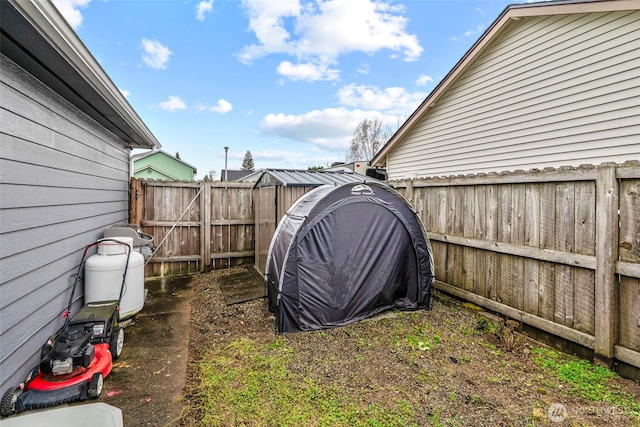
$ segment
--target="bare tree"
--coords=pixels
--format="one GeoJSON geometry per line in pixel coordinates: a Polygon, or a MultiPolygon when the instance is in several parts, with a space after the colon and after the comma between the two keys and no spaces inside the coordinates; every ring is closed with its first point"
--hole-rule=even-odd
{"type": "Polygon", "coordinates": [[[365,119],[358,124],[354,132],[354,136],[351,142],[350,149],[348,155],[349,160],[354,161],[370,161],[378,151],[392,135],[391,129],[383,124],[380,120],[376,119],[373,120],[365,119]]]}

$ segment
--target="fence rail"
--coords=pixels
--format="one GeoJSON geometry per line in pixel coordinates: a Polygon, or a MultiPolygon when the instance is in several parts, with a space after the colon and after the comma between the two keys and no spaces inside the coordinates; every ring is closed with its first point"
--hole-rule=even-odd
{"type": "MultiPolygon", "coordinates": [[[[640,161],[623,165],[605,164],[593,166],[498,174],[484,174],[399,181],[392,183],[410,202],[418,213],[431,240],[436,269],[436,288],[519,321],[576,344],[580,347],[561,349],[576,352],[590,351],[589,356],[607,365],[619,362],[638,376],[640,365],[640,161]]],[[[179,183],[133,180],[132,184],[131,219],[159,242],[175,223],[175,229],[147,267],[147,276],[191,273],[252,262],[263,271],[266,253],[278,221],[290,205],[310,188],[283,187],[252,189],[252,184],[211,182],[179,183]]],[[[552,340],[549,344],[565,346],[552,340]]]]}

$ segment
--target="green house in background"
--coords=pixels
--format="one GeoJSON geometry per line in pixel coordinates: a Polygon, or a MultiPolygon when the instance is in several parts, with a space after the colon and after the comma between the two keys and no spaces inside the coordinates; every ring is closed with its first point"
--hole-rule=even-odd
{"type": "Polygon", "coordinates": [[[133,163],[133,177],[145,179],[183,181],[194,181],[198,170],[193,166],[161,150],[155,150],[130,156],[133,163]]]}

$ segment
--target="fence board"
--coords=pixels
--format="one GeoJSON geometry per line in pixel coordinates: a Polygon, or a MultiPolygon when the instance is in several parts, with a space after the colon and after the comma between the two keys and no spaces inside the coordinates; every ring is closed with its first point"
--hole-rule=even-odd
{"type": "MultiPolygon", "coordinates": [[[[447,220],[448,216],[447,205],[447,189],[443,187],[442,188],[438,188],[433,191],[433,201],[435,208],[434,225],[436,232],[446,233],[447,229],[447,220]]],[[[434,246],[433,250],[436,267],[436,277],[440,280],[446,280],[447,272],[447,265],[449,245],[437,243],[434,246]]]]}
{"type": "MultiPolygon", "coordinates": [[[[510,242],[515,245],[520,246],[525,246],[525,230],[526,208],[526,188],[524,184],[511,185],[512,191],[511,233],[510,242]]],[[[525,277],[524,266],[525,260],[520,257],[511,256],[512,268],[512,276],[507,283],[512,283],[512,286],[506,286],[512,288],[512,306],[520,310],[524,308],[524,297],[525,277]]]]}
{"type": "MultiPolygon", "coordinates": [[[[640,179],[630,179],[620,182],[620,235],[619,244],[621,261],[626,262],[640,263],[640,179]]],[[[619,326],[619,344],[624,347],[635,351],[640,352],[640,278],[619,276],[620,293],[620,302],[618,320],[619,326]]]]}
{"type": "MultiPolygon", "coordinates": [[[[536,248],[540,248],[540,207],[541,185],[536,183],[527,183],[525,186],[525,207],[524,246],[536,248]]],[[[524,261],[524,278],[523,301],[523,311],[537,316],[539,313],[539,291],[538,287],[539,279],[539,267],[540,263],[527,257],[524,261]]]]}
{"type": "MultiPolygon", "coordinates": [[[[476,213],[475,209],[469,209],[468,204],[464,201],[473,201],[475,198],[475,186],[463,186],[462,202],[463,206],[462,210],[463,224],[462,236],[466,238],[474,238],[476,217],[476,213]]],[[[470,291],[474,289],[474,279],[476,275],[475,268],[475,251],[472,249],[464,246],[462,255],[463,259],[462,280],[462,287],[466,290],[470,291]]]]}
{"type": "MultiPolygon", "coordinates": [[[[498,240],[498,190],[496,185],[487,185],[485,192],[485,205],[486,233],[485,240],[494,242],[498,240]]],[[[498,296],[496,291],[498,286],[498,255],[489,251],[486,255],[486,298],[494,300],[497,300],[498,296]]]]}
{"type": "MultiPolygon", "coordinates": [[[[541,249],[555,249],[555,183],[546,183],[541,185],[540,210],[540,236],[539,240],[541,249]]],[[[539,314],[542,318],[553,321],[554,320],[555,300],[555,273],[554,264],[547,262],[542,262],[540,266],[539,275],[539,314]]]]}
{"type": "Polygon", "coordinates": [[[255,190],[257,202],[255,206],[255,220],[256,248],[255,263],[256,267],[259,271],[264,272],[266,265],[266,260],[270,243],[276,228],[275,191],[275,187],[264,187],[255,190]]]}
{"type": "MultiPolygon", "coordinates": [[[[575,207],[574,228],[575,244],[574,249],[575,253],[584,255],[595,256],[595,184],[591,182],[575,182],[575,207]]],[[[594,334],[594,286],[595,280],[594,271],[576,267],[574,271],[574,292],[573,296],[574,312],[574,319],[573,328],[590,334],[594,334]]]]}
{"type": "MultiPolygon", "coordinates": [[[[479,240],[485,239],[486,223],[486,186],[475,186],[473,203],[474,217],[474,227],[473,238],[479,240]]],[[[474,279],[474,287],[473,291],[477,294],[482,296],[486,296],[486,285],[487,273],[486,269],[487,261],[487,252],[482,250],[475,250],[475,263],[474,268],[475,272],[474,279]]]]}
{"type": "MultiPolygon", "coordinates": [[[[462,236],[463,232],[464,214],[464,187],[454,187],[449,189],[449,199],[448,206],[449,212],[448,219],[449,217],[448,229],[451,230],[451,234],[458,236],[462,236]]],[[[464,254],[463,247],[458,245],[451,245],[449,252],[449,261],[447,266],[448,272],[447,277],[451,283],[462,284],[464,274],[463,269],[464,263],[463,256],[464,254]]]]}
{"type": "MultiPolygon", "coordinates": [[[[497,212],[498,216],[498,242],[510,243],[512,232],[512,223],[511,225],[513,207],[512,196],[512,184],[505,184],[498,186],[498,208],[497,212]]],[[[510,283],[512,275],[512,256],[501,253],[498,257],[498,266],[499,272],[498,279],[496,286],[497,301],[508,305],[512,305],[513,296],[512,295],[513,286],[505,286],[510,283]]]]}
{"type": "MultiPolygon", "coordinates": [[[[572,253],[574,244],[574,233],[575,229],[573,223],[575,218],[574,199],[574,185],[571,181],[567,183],[558,183],[556,186],[556,210],[555,215],[556,219],[555,234],[555,250],[572,253]]],[[[554,316],[557,323],[572,327],[573,323],[573,268],[563,265],[555,265],[555,307],[554,316]]]]}

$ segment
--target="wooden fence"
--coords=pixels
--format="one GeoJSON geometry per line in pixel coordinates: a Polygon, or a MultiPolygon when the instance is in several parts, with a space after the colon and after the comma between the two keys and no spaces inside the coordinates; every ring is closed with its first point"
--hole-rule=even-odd
{"type": "MultiPolygon", "coordinates": [[[[640,366],[640,162],[625,165],[603,164],[597,167],[565,168],[537,171],[422,179],[392,183],[414,206],[425,226],[433,248],[438,289],[529,325],[531,334],[563,349],[611,365],[616,360],[623,375],[637,378],[640,366]],[[538,330],[551,334],[536,336],[538,330]]],[[[177,222],[174,230],[147,267],[147,276],[189,273],[253,262],[262,271],[266,252],[278,221],[295,199],[310,189],[274,187],[252,190],[250,184],[209,182],[178,183],[132,180],[131,222],[140,224],[159,243],[177,222]]]]}
{"type": "Polygon", "coordinates": [[[254,240],[255,221],[252,194],[252,184],[240,183],[203,181],[197,182],[147,181],[133,178],[131,182],[130,222],[141,226],[144,232],[151,234],[158,249],[146,267],[145,273],[147,277],[188,274],[254,262],[255,251],[254,240]]]}
{"type": "Polygon", "coordinates": [[[625,165],[603,164],[597,167],[566,168],[527,172],[435,178],[394,183],[419,213],[431,241],[436,265],[436,288],[580,345],[565,350],[579,352],[590,349],[597,360],[610,366],[614,359],[640,368],[640,168],[637,162],[625,165]]]}
{"type": "Polygon", "coordinates": [[[261,187],[254,190],[255,206],[255,230],[256,236],[255,249],[256,253],[255,260],[255,267],[259,272],[264,273],[268,251],[272,239],[277,225],[286,212],[299,197],[314,188],[313,186],[272,186],[270,187],[261,187]]]}

